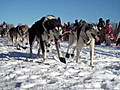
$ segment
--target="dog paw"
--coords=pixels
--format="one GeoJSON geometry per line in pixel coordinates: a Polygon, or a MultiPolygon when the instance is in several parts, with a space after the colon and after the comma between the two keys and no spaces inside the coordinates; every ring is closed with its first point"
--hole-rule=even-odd
{"type": "Polygon", "coordinates": [[[67,52],[65,57],[68,58],[70,57],[70,53],[69,55],[67,52]]]}
{"type": "Polygon", "coordinates": [[[74,54],[71,54],[72,59],[74,56],[74,54]]]}
{"type": "Polygon", "coordinates": [[[76,63],[79,64],[81,63],[80,60],[76,60],[76,63]]]}
{"type": "Polygon", "coordinates": [[[95,66],[92,64],[90,64],[90,67],[94,68],[95,66]]]}
{"type": "Polygon", "coordinates": [[[27,47],[21,47],[25,50],[27,47]]]}
{"type": "Polygon", "coordinates": [[[28,45],[28,43],[25,43],[25,45],[28,45]]]}
{"type": "Polygon", "coordinates": [[[48,50],[46,50],[46,52],[51,52],[48,50]]]}
{"type": "Polygon", "coordinates": [[[19,48],[17,48],[17,50],[22,50],[19,48]]]}
{"type": "Polygon", "coordinates": [[[59,58],[61,62],[66,64],[66,62],[65,58],[61,57],[59,58]]]}
{"type": "Polygon", "coordinates": [[[96,66],[91,66],[93,68],[96,66]]]}

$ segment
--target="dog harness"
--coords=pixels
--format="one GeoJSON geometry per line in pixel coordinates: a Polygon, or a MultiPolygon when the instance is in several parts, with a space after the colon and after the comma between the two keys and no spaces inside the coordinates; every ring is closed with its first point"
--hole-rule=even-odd
{"type": "Polygon", "coordinates": [[[82,24],[81,28],[82,26],[80,33],[80,35],[83,41],[86,45],[89,45],[91,42],[91,38],[90,40],[87,34],[86,35],[87,29],[85,29],[85,28],[87,24],[86,24],[83,26],[82,24]]]}

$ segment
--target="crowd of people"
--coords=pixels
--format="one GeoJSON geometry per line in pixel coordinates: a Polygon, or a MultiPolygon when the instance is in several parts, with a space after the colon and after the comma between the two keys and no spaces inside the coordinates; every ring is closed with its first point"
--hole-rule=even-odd
{"type": "Polygon", "coordinates": [[[105,40],[106,46],[110,46],[111,45],[111,41],[113,41],[115,39],[113,33],[112,26],[110,22],[110,19],[106,20],[106,25],[102,18],[100,18],[99,21],[98,25],[97,25],[100,32],[100,43],[103,43],[105,40]]]}
{"type": "MultiPolygon", "coordinates": [[[[97,25],[99,32],[100,30],[100,36],[99,34],[100,41],[95,43],[98,45],[102,45],[100,44],[105,43],[106,46],[110,46],[112,41],[116,42],[116,46],[120,46],[120,25],[118,26],[117,31],[118,33],[116,39],[113,32],[113,27],[110,22],[110,19],[107,19],[106,22],[101,18],[100,17],[98,24],[97,25]]],[[[72,30],[72,28],[70,22],[66,23],[64,23],[63,28],[64,31],[69,31],[74,31],[74,29],[72,30]]],[[[78,20],[75,20],[74,24],[72,25],[77,26],[78,26],[79,22],[78,20]]],[[[64,38],[64,40],[68,40],[69,38],[69,34],[67,34],[64,38]]]]}
{"type": "MultiPolygon", "coordinates": [[[[106,22],[101,18],[100,18],[98,24],[97,25],[99,32],[100,30],[100,36],[99,34],[100,41],[95,43],[98,45],[102,45],[100,44],[105,43],[106,46],[110,46],[112,41],[115,41],[116,42],[116,46],[120,46],[120,22],[118,27],[117,30],[117,37],[114,37],[113,28],[113,27],[110,22],[110,19],[107,19],[106,22]]],[[[77,18],[74,23],[71,24],[70,22],[66,23],[64,23],[63,28],[64,32],[69,31],[73,31],[76,29],[73,29],[71,25],[78,26],[80,21],[82,20],[78,21],[77,18]]],[[[1,33],[1,37],[4,37],[6,34],[8,27],[7,23],[5,22],[4,21],[2,25],[0,25],[0,26],[2,29],[0,33],[1,33]]],[[[67,35],[64,35],[63,40],[68,41],[69,37],[69,34],[65,34],[67,35]]]]}
{"type": "MultiPolygon", "coordinates": [[[[76,29],[73,29],[70,22],[66,23],[64,23],[63,28],[64,32],[69,31],[74,31],[76,29]]],[[[78,20],[76,19],[74,24],[73,22],[74,27],[77,27],[79,24],[78,20]]],[[[69,37],[69,34],[67,34],[64,38],[64,40],[68,41],[69,37]]]]}

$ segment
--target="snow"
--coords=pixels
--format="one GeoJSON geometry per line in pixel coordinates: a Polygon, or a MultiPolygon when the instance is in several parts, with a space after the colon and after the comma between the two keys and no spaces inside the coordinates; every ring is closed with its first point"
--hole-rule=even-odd
{"type": "MultiPolygon", "coordinates": [[[[120,47],[112,46],[105,46],[103,45],[95,46],[94,63],[95,67],[90,67],[89,64],[90,63],[89,58],[90,58],[89,53],[89,47],[86,47],[82,49],[81,56],[81,62],[82,63],[78,64],[75,62],[75,58],[70,58],[68,59],[66,58],[67,63],[65,64],[61,63],[58,58],[56,50],[54,44],[51,48],[49,53],[47,53],[48,57],[48,59],[44,61],[42,61],[42,57],[40,58],[37,57],[37,49],[35,45],[33,49],[34,54],[33,58],[29,58],[29,45],[28,45],[26,50],[20,49],[22,50],[16,50],[16,48],[12,46],[12,45],[11,41],[6,38],[0,38],[0,90],[94,90],[120,90],[120,47]]],[[[63,55],[65,56],[67,49],[68,42],[60,42],[63,55]]]]}

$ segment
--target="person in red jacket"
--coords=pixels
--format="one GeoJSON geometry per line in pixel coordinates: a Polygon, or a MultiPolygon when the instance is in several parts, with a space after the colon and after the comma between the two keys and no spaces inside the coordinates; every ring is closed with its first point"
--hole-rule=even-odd
{"type": "Polygon", "coordinates": [[[106,23],[105,36],[105,41],[106,39],[105,43],[106,41],[106,46],[110,46],[111,45],[111,41],[114,40],[114,36],[112,32],[112,27],[111,23],[106,23]]]}

